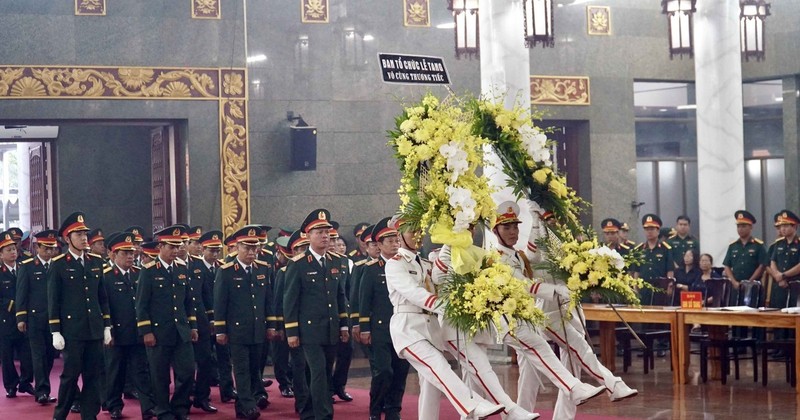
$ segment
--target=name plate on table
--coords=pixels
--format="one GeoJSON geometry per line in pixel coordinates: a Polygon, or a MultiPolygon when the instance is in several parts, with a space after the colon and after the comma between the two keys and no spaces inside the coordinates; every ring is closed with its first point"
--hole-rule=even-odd
{"type": "Polygon", "coordinates": [[[680,297],[681,309],[700,309],[703,307],[702,302],[703,301],[702,292],[697,291],[693,292],[687,291],[681,291],[680,297]]]}

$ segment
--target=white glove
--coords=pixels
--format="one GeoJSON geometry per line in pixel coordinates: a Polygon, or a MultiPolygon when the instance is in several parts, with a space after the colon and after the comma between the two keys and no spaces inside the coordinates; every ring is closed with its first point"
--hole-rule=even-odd
{"type": "Polygon", "coordinates": [[[565,303],[570,301],[571,297],[570,294],[570,290],[566,286],[561,284],[554,285],[554,297],[560,298],[561,303],[565,303]]]}
{"type": "Polygon", "coordinates": [[[52,332],[53,343],[53,347],[57,350],[63,350],[65,347],[65,341],[64,337],[59,333],[61,332],[54,332],[53,334],[52,332]]]}
{"type": "Polygon", "coordinates": [[[104,330],[104,336],[103,341],[104,345],[108,346],[111,343],[112,339],[111,331],[111,327],[105,327],[104,330]]]}

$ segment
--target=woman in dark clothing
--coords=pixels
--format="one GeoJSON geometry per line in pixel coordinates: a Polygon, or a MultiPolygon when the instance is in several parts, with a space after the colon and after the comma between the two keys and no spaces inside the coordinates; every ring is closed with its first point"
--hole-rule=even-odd
{"type": "Polygon", "coordinates": [[[673,305],[680,305],[680,291],[689,291],[692,285],[700,280],[701,272],[698,266],[699,260],[699,254],[697,250],[693,248],[686,250],[683,256],[683,267],[678,268],[674,272],[676,283],[676,290],[673,299],[673,305]]]}
{"type": "MultiPolygon", "coordinates": [[[[699,259],[700,277],[690,286],[690,290],[703,292],[704,297],[706,294],[706,290],[705,281],[712,279],[721,279],[723,277],[713,271],[713,257],[708,254],[702,254],[699,259]]],[[[705,306],[713,305],[713,297],[708,297],[705,302],[705,306]]]]}

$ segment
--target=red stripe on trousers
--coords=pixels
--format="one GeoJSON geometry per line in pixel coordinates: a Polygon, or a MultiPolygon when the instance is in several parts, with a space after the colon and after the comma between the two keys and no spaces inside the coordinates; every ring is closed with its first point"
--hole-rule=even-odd
{"type": "Polygon", "coordinates": [[[544,360],[541,356],[536,349],[519,339],[515,337],[517,341],[536,355],[540,360],[545,367],[557,378],[559,382],[561,382],[564,387],[568,389],[571,389],[564,381],[561,377],[556,374],[553,370],[544,360]]]}
{"type": "Polygon", "coordinates": [[[569,347],[569,348],[576,356],[580,362],[587,371],[598,379],[604,381],[603,377],[592,370],[584,361],[575,348],[570,345],[568,345],[566,341],[561,337],[553,330],[548,327],[547,330],[553,335],[560,341],[569,347]]]}
{"type": "MultiPolygon", "coordinates": [[[[482,379],[478,373],[477,369],[473,363],[470,360],[469,363],[474,371],[476,376],[487,393],[491,398],[495,404],[499,404],[499,402],[495,396],[491,392],[482,379]]],[[[458,352],[460,356],[467,360],[466,356],[462,352],[458,351],[457,347],[453,345],[451,341],[448,341],[449,346],[458,352]]],[[[505,413],[505,408],[504,411],[505,413]]]]}
{"type": "Polygon", "coordinates": [[[451,396],[452,400],[456,402],[458,406],[465,415],[470,413],[466,409],[455,397],[436,373],[431,366],[424,362],[420,357],[415,354],[407,347],[405,350],[421,363],[428,368],[444,388],[450,396],[451,396]]]}

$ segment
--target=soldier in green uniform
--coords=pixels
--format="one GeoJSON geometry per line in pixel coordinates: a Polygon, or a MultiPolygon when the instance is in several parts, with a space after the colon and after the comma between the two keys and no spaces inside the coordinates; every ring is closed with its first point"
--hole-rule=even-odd
{"type": "Polygon", "coordinates": [[[681,214],[676,220],[675,232],[670,234],[666,241],[672,247],[672,258],[676,268],[680,268],[683,267],[683,257],[688,249],[696,249],[699,253],[700,247],[699,240],[690,234],[691,222],[689,217],[681,214]]]}
{"type": "Polygon", "coordinates": [[[159,242],[149,241],[147,242],[143,242],[140,246],[141,254],[140,252],[139,260],[142,267],[158,259],[159,254],[158,243],[159,242]]]}
{"type": "Polygon", "coordinates": [[[394,349],[389,329],[390,320],[393,314],[393,307],[386,284],[385,266],[387,261],[396,255],[400,247],[399,232],[390,225],[390,218],[387,217],[378,222],[373,229],[372,240],[380,248],[380,256],[366,264],[361,279],[361,286],[359,292],[359,318],[361,342],[369,348],[370,363],[372,378],[370,389],[370,401],[369,410],[370,420],[380,420],[383,411],[386,420],[399,420],[406,380],[410,365],[407,360],[399,358],[394,349]]]}
{"type": "Polygon", "coordinates": [[[134,238],[134,260],[133,265],[140,267],[144,265],[147,262],[142,262],[141,257],[142,249],[142,245],[144,241],[143,233],[144,229],[139,226],[130,226],[123,231],[126,233],[132,233],[134,238]]]}
{"type": "Polygon", "coordinates": [[[631,249],[636,246],[636,242],[629,239],[628,237],[630,229],[629,225],[625,222],[623,222],[620,227],[619,231],[620,243],[623,243],[631,249]]]}
{"type": "Polygon", "coordinates": [[[335,258],[326,252],[329,244],[330,213],[324,209],[318,209],[309,214],[300,228],[307,234],[310,243],[309,250],[293,258],[287,267],[284,306],[285,330],[290,348],[302,348],[310,373],[310,391],[314,415],[317,420],[333,419],[333,409],[328,381],[336,353],[336,346],[339,341],[345,342],[349,340],[347,309],[344,289],[340,281],[345,276],[335,258]]]}
{"type": "Polygon", "coordinates": [[[277,282],[279,277],[283,278],[287,261],[292,255],[289,243],[292,233],[281,229],[275,242],[276,246],[276,252],[275,265],[273,268],[274,277],[273,288],[273,312],[275,316],[275,321],[277,329],[275,339],[271,342],[274,375],[279,385],[279,390],[282,397],[287,398],[291,398],[295,396],[292,388],[292,372],[289,360],[289,349],[283,334],[283,325],[282,312],[280,316],[276,311],[275,306],[282,301],[282,294],[278,296],[278,287],[277,282]]]}
{"type": "Polygon", "coordinates": [[[101,392],[100,373],[103,363],[103,345],[111,342],[111,322],[106,291],[102,286],[104,263],[100,255],[84,252],[88,247],[87,233],[90,229],[84,223],[84,213],[75,211],[64,220],[58,232],[68,246],[68,251],[53,258],[47,274],[47,289],[49,322],[54,347],[58,350],[63,350],[64,367],[60,379],[58,402],[54,411],[54,419],[65,420],[78,392],[77,381],[81,376],[83,386],[79,393],[81,418],[92,419],[99,413],[101,392]]]}
{"type": "Polygon", "coordinates": [[[356,245],[355,249],[354,249],[348,253],[348,256],[354,263],[367,258],[366,248],[366,244],[361,238],[364,231],[370,224],[365,222],[361,222],[356,224],[353,230],[353,234],[355,239],[356,245]]]}
{"type": "Polygon", "coordinates": [[[183,246],[185,229],[179,226],[170,226],[156,233],[154,238],[158,244],[159,254],[155,260],[145,265],[140,273],[137,289],[136,306],[138,333],[142,336],[146,348],[152,383],[154,400],[156,405],[155,412],[159,419],[187,419],[190,407],[190,395],[193,384],[194,362],[192,343],[198,341],[198,334],[194,309],[191,299],[189,273],[186,265],[177,258],[179,248],[183,246]],[[174,393],[170,401],[170,367],[172,367],[174,379],[174,393]]]}
{"type": "Polygon", "coordinates": [[[106,247],[110,252],[111,262],[104,272],[103,285],[108,296],[112,327],[112,342],[105,351],[107,381],[105,397],[105,405],[110,413],[111,419],[121,419],[124,406],[122,395],[129,374],[137,393],[143,418],[148,419],[155,416],[153,398],[145,348],[137,332],[136,310],[135,305],[136,285],[140,269],[133,265],[134,251],[134,236],[130,232],[113,234],[106,240],[106,247]]]}
{"type": "Polygon", "coordinates": [[[107,249],[104,242],[105,238],[103,233],[101,229],[92,229],[88,234],[89,252],[99,255],[105,260],[107,259],[107,249]]]}
{"type": "MultiPolygon", "coordinates": [[[[351,341],[345,342],[340,341],[337,346],[336,358],[332,375],[330,379],[331,394],[337,396],[341,401],[349,402],[354,399],[345,389],[346,385],[353,352],[353,346],[351,341]]],[[[337,242],[340,237],[338,231],[339,226],[338,222],[331,221],[332,228],[329,229],[329,236],[330,240],[328,245],[327,254],[334,257],[339,271],[342,275],[340,278],[340,283],[344,289],[346,297],[351,295],[350,259],[345,255],[337,252],[337,242]]],[[[346,312],[351,313],[349,304],[346,312]]],[[[352,323],[348,322],[348,327],[352,327],[352,323]]]]}
{"type": "Polygon", "coordinates": [[[15,315],[15,304],[17,285],[17,276],[21,264],[17,262],[17,247],[12,238],[12,234],[7,231],[0,234],[0,309],[0,351],[2,362],[2,377],[7,399],[16,397],[17,391],[35,395],[34,390],[31,384],[33,380],[33,371],[29,343],[24,334],[18,330],[15,315]],[[20,360],[20,371],[18,374],[14,361],[15,352],[19,354],[20,360]]]}
{"type": "MultiPolygon", "coordinates": [[[[274,288],[274,267],[276,255],[275,243],[269,240],[268,232],[273,228],[268,225],[258,224],[256,225],[248,225],[259,229],[259,247],[257,255],[257,259],[261,262],[265,263],[268,270],[268,275],[270,287],[274,288]]],[[[274,364],[271,359],[273,340],[267,340],[262,347],[262,356],[260,359],[259,371],[262,372],[262,385],[267,388],[273,384],[272,380],[263,376],[264,367],[274,364]]],[[[275,318],[268,321],[274,322],[275,318]]]]}
{"type": "MultiPolygon", "coordinates": [[[[745,210],[735,211],[735,217],[739,239],[731,243],[728,247],[723,263],[725,276],[730,280],[735,290],[739,290],[740,282],[744,280],[760,281],[765,268],[770,262],[763,241],[752,236],[752,228],[756,221],[755,215],[745,210]]],[[[738,294],[732,293],[731,302],[737,302],[738,294]]]]}
{"type": "MultiPolygon", "coordinates": [[[[314,415],[308,388],[306,363],[302,350],[298,348],[289,348],[291,379],[291,397],[295,397],[295,411],[301,415],[302,420],[313,419],[314,415]]],[[[277,319],[276,323],[277,335],[281,340],[286,341],[284,320],[283,299],[285,288],[285,281],[286,265],[277,272],[275,286],[274,313],[277,319]]],[[[297,230],[288,239],[286,246],[294,257],[305,253],[309,244],[308,240],[304,232],[297,230]]],[[[284,395],[282,390],[283,397],[289,397],[289,395],[284,395]]]]}
{"type": "Polygon", "coordinates": [[[256,259],[261,246],[259,239],[259,228],[246,226],[232,235],[236,238],[237,253],[236,260],[225,264],[218,270],[214,284],[214,306],[216,339],[218,344],[229,346],[239,398],[236,403],[237,418],[255,419],[261,416],[258,408],[265,409],[268,404],[267,394],[262,384],[260,368],[264,342],[275,334],[275,324],[267,319],[272,317],[272,290],[269,280],[269,269],[266,263],[256,259]]]}
{"type": "Polygon", "coordinates": [[[187,246],[187,250],[190,260],[192,256],[198,257],[202,257],[202,246],[200,242],[200,239],[203,234],[203,230],[202,226],[195,226],[190,228],[188,232],[188,236],[189,238],[187,246]]]}
{"type": "Polygon", "coordinates": [[[621,226],[621,223],[617,220],[613,218],[607,218],[602,221],[601,224],[606,246],[613,250],[615,250],[619,253],[624,256],[630,251],[630,247],[625,243],[622,242],[619,234],[621,226]]]}
{"type": "Polygon", "coordinates": [[[193,392],[193,406],[207,413],[217,413],[217,408],[210,404],[210,391],[213,374],[214,364],[212,354],[212,325],[214,317],[213,304],[213,289],[218,257],[222,247],[222,232],[214,230],[197,235],[201,228],[197,227],[190,233],[189,258],[190,286],[192,301],[197,319],[198,339],[193,345],[196,368],[195,385],[193,392]],[[199,247],[201,256],[195,255],[196,247],[199,247]]]}
{"type": "Polygon", "coordinates": [[[350,293],[346,296],[349,298],[351,310],[350,316],[353,330],[353,340],[360,343],[360,326],[358,320],[360,316],[359,309],[359,294],[361,277],[363,270],[365,264],[378,256],[378,252],[373,251],[376,247],[370,245],[372,242],[371,236],[374,225],[370,225],[362,229],[357,241],[365,244],[365,258],[362,258],[355,262],[351,274],[351,284],[350,293]]]}
{"type": "Polygon", "coordinates": [[[781,210],[778,222],[780,226],[782,238],[776,242],[773,253],[771,256],[771,269],[775,283],[772,286],[770,300],[771,306],[775,308],[781,308],[794,305],[789,303],[789,282],[800,278],[800,240],[797,236],[797,226],[800,220],[794,213],[788,210],[781,210]]]}
{"type": "Polygon", "coordinates": [[[22,246],[22,239],[24,235],[23,231],[19,228],[15,227],[11,227],[6,231],[11,234],[11,237],[14,242],[16,246],[17,252],[17,261],[20,262],[32,258],[33,254],[27,250],[22,246]]]}
{"type": "MultiPolygon", "coordinates": [[[[642,225],[644,229],[646,240],[642,243],[637,245],[636,249],[641,249],[643,257],[641,264],[630,267],[633,275],[649,283],[658,278],[674,276],[674,266],[671,247],[668,243],[658,240],[659,233],[662,223],[661,219],[655,214],[647,214],[642,219],[642,225]]],[[[650,304],[653,295],[649,289],[644,289],[640,291],[640,296],[642,304],[646,305],[650,304]]]]}
{"type": "Polygon", "coordinates": [[[47,288],[46,277],[52,258],[58,253],[57,230],[44,230],[34,235],[37,255],[22,262],[18,273],[16,299],[17,312],[16,314],[18,331],[26,334],[30,345],[35,383],[35,393],[36,401],[41,404],[46,404],[57,401],[51,394],[50,375],[53,365],[55,354],[48,325],[47,306],[47,288]]]}

